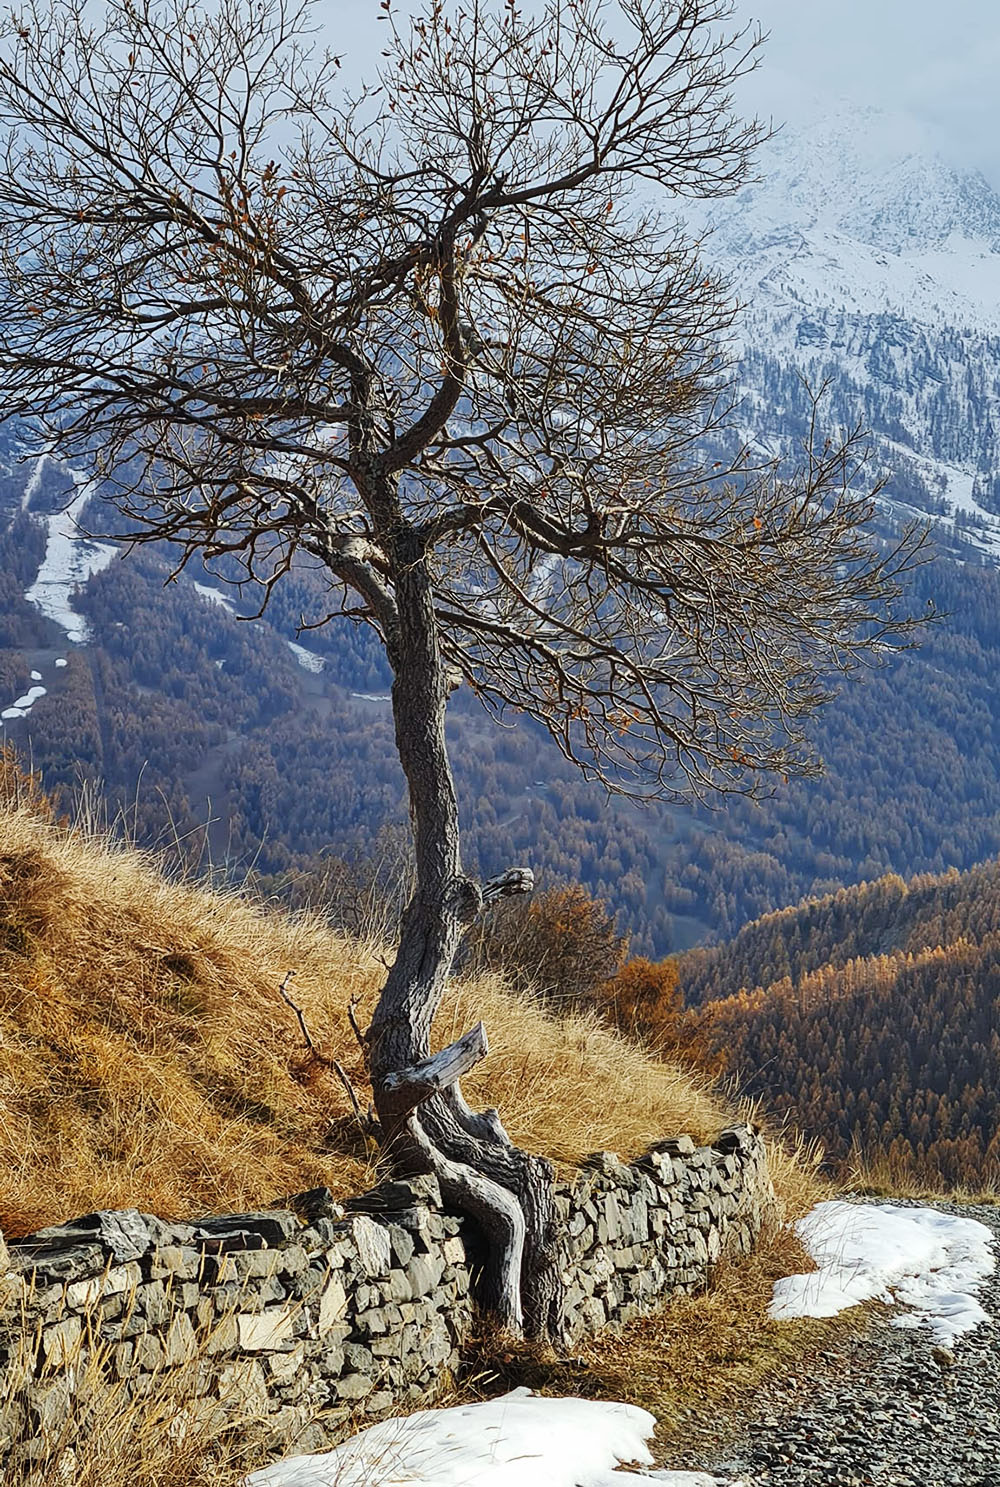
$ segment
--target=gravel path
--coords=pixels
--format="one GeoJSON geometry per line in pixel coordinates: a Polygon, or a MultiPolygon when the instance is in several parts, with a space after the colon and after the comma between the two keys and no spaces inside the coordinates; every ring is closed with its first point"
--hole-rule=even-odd
{"type": "MultiPolygon", "coordinates": [[[[956,1342],[953,1353],[935,1348],[927,1332],[893,1327],[888,1317],[874,1316],[866,1336],[850,1338],[820,1355],[823,1369],[816,1377],[788,1382],[753,1399],[736,1437],[720,1451],[693,1453],[682,1465],[711,1472],[720,1482],[757,1487],[824,1487],[857,1487],[1000,1487],[1000,1269],[979,1289],[978,1298],[992,1319],[956,1342]]],[[[1000,1211],[994,1206],[902,1203],[898,1206],[931,1206],[981,1221],[997,1234],[996,1252],[1000,1263],[1000,1211]]]]}

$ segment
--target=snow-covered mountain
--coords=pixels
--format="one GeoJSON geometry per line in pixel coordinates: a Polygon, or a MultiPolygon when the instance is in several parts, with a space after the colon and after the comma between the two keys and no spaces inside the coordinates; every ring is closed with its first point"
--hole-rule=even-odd
{"type": "Polygon", "coordinates": [[[723,270],[746,306],[736,347],[747,423],[765,443],[786,447],[804,437],[809,410],[807,389],[827,385],[822,406],[822,423],[871,430],[877,462],[890,474],[886,494],[894,513],[930,512],[960,546],[1000,559],[1000,198],[980,173],[956,168],[941,157],[927,131],[913,121],[872,109],[845,109],[803,128],[788,126],[760,153],[758,182],[727,201],[692,210],[689,222],[702,238],[702,255],[723,270]]]}

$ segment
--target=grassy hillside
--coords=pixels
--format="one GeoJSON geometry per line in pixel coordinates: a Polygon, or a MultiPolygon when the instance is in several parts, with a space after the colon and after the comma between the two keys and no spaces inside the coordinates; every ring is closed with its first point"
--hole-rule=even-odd
{"type": "MultiPolygon", "coordinates": [[[[373,1181],[378,1170],[331,1063],[337,1058],[364,1096],[363,1061],[347,1015],[353,997],[363,1026],[385,971],[378,945],[337,936],[317,917],[294,917],[238,896],[168,880],[149,857],[53,822],[44,801],[32,798],[0,755],[0,841],[0,1228],[13,1235],[100,1206],[133,1205],[169,1216],[254,1207],[315,1182],[347,1194],[373,1181]],[[318,1052],[313,1056],[278,988],[292,970],[291,988],[318,1052]]],[[[524,1383],[544,1391],[629,1399],[652,1408],[661,1420],[660,1450],[668,1452],[706,1407],[739,1406],[748,1389],[793,1367],[828,1336],[828,1322],[776,1323],[766,1315],[774,1280],[805,1261],[790,1229],[775,1227],[748,1263],[719,1265],[712,1291],[586,1343],[579,1359],[496,1345],[487,1328],[451,1398],[473,1398],[524,1383]]],[[[467,1085],[473,1102],[496,1104],[515,1139],[566,1164],[599,1147],[633,1156],[655,1137],[684,1130],[706,1140],[739,1114],[703,1077],[652,1056],[591,1020],[555,1017],[529,996],[515,995],[489,976],[454,986],[437,1024],[441,1042],[483,1015],[490,1031],[491,1054],[467,1085]]],[[[183,1390],[167,1371],[153,1407],[114,1391],[86,1417],[72,1467],[79,1487],[237,1487],[248,1468],[267,1459],[267,1442],[250,1420],[221,1434],[190,1429],[183,1390]]],[[[786,1217],[796,1217],[821,1193],[813,1168],[774,1143],[772,1167],[786,1217]]],[[[66,1463],[60,1458],[10,1487],[64,1487],[66,1463]]]]}
{"type": "MultiPolygon", "coordinates": [[[[364,1098],[364,1068],[347,1012],[353,998],[364,1027],[384,972],[378,945],[336,936],[316,917],[292,917],[230,894],[170,881],[143,855],[52,823],[42,804],[20,801],[0,813],[0,1229],[15,1234],[100,1206],[133,1206],[171,1216],[253,1207],[318,1182],[344,1194],[373,1181],[375,1157],[367,1145],[331,1061],[338,1059],[364,1098]],[[287,973],[319,1056],[312,1055],[278,989],[287,973]]],[[[437,1022],[441,1043],[483,1016],[491,1039],[491,1054],[467,1085],[472,1101],[497,1105],[515,1140],[565,1163],[599,1147],[634,1155],[655,1137],[683,1130],[707,1139],[735,1114],[700,1081],[584,1019],[558,1019],[489,978],[454,986],[437,1022]]]]}

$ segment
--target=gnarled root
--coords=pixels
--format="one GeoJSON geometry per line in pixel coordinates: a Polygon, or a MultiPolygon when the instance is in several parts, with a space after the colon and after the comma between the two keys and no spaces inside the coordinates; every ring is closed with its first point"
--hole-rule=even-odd
{"type": "Polygon", "coordinates": [[[521,1278],[525,1247],[526,1225],[524,1213],[515,1195],[469,1164],[454,1161],[443,1155],[422,1129],[419,1117],[415,1114],[408,1117],[406,1132],[421,1154],[428,1169],[437,1177],[444,1201],[473,1218],[479,1225],[487,1241],[488,1257],[484,1274],[483,1301],[503,1328],[515,1336],[522,1335],[524,1322],[521,1298],[521,1278]]]}
{"type": "Polygon", "coordinates": [[[551,1163],[514,1147],[495,1111],[473,1112],[462,1097],[457,1079],[484,1056],[488,1047],[481,1023],[454,1044],[418,1064],[387,1074],[375,1092],[384,1129],[392,1130],[390,1153],[397,1168],[432,1171],[438,1178],[445,1200],[477,1221],[487,1241],[489,1255],[483,1279],[483,1303],[509,1332],[547,1340],[555,1327],[559,1295],[551,1163]]]}

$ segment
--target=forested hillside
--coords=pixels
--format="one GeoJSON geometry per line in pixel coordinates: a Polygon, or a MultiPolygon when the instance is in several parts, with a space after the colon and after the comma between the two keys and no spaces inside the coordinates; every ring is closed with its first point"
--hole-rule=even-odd
{"type": "Polygon", "coordinates": [[[994,861],[968,873],[918,877],[907,884],[895,875],[763,918],[745,928],[731,944],[681,957],[680,978],[688,997],[704,1004],[689,1016],[689,1029],[718,1066],[809,1135],[820,1138],[834,1162],[845,1162],[855,1150],[869,1161],[881,1154],[923,1180],[977,1186],[1000,1178],[1000,863],[994,861]]]}
{"type": "MultiPolygon", "coordinates": [[[[0,536],[0,674],[12,702],[39,676],[46,691],[25,714],[5,720],[6,735],[68,799],[84,781],[103,792],[111,815],[123,809],[139,841],[175,841],[239,873],[253,869],[278,884],[338,858],[363,859],[380,852],[385,826],[404,822],[402,786],[391,736],[384,662],[366,630],[343,621],[298,631],[324,618],[329,604],[317,573],[302,565],[278,588],[265,615],[253,620],[258,596],[234,591],[204,572],[168,583],[170,552],[150,549],[104,563],[72,599],[88,633],[79,645],[26,598],[46,553],[50,481],[25,494],[29,472],[13,463],[2,488],[9,526],[0,536]]],[[[614,907],[637,948],[664,954],[712,935],[728,936],[763,912],[862,878],[967,866],[1000,851],[1000,705],[993,679],[1000,669],[1000,578],[995,571],[941,558],[914,576],[916,602],[945,611],[917,650],[904,653],[853,686],[817,720],[814,738],[828,768],[825,778],[783,786],[759,807],[734,799],[724,811],[633,808],[603,799],[523,718],[491,723],[472,696],[456,696],[451,724],[472,866],[487,874],[526,860],[547,883],[579,881],[614,907]]],[[[108,513],[92,502],[86,519],[103,531],[108,513]]]]}
{"type": "Polygon", "coordinates": [[[994,859],[968,871],[918,875],[907,882],[896,873],[764,916],[748,924],[729,943],[690,951],[679,960],[684,992],[690,1003],[727,997],[747,988],[767,986],[787,977],[794,981],[827,966],[842,967],[850,960],[901,952],[916,952],[968,938],[978,943],[993,933],[1000,933],[1000,862],[994,859]]]}

